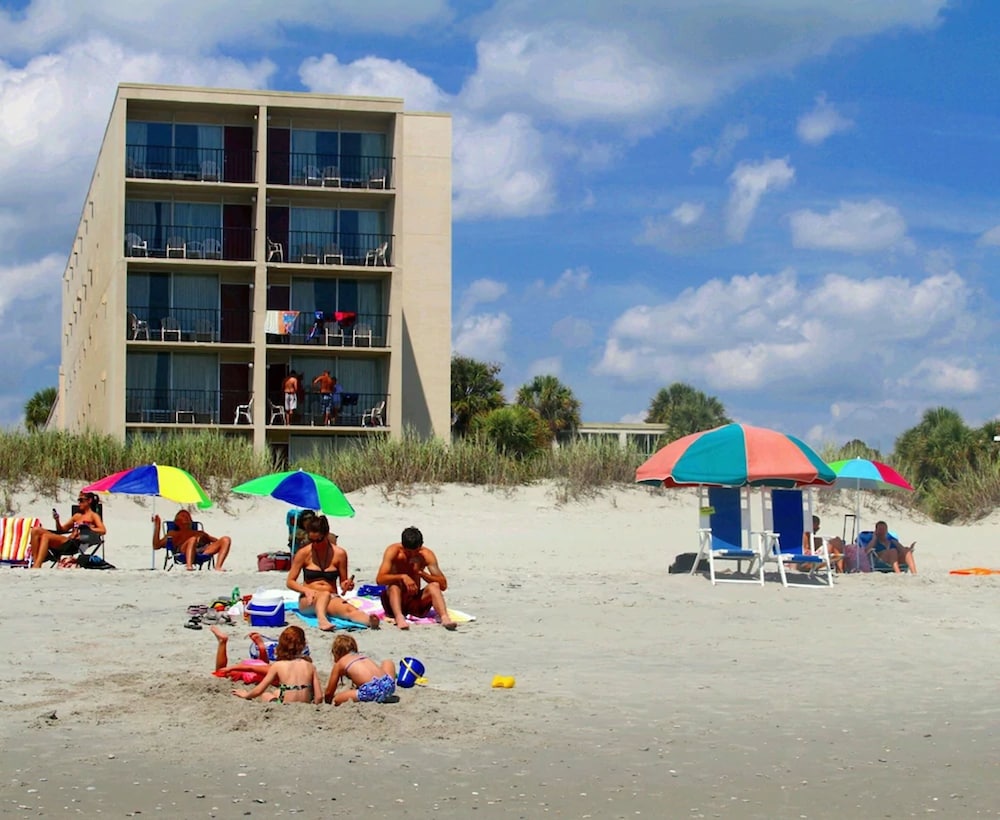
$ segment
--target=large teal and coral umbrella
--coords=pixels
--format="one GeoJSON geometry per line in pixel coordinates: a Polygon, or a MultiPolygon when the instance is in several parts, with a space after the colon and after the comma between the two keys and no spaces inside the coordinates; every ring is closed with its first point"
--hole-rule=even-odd
{"type": "Polygon", "coordinates": [[[316,510],[328,515],[343,517],[354,517],[355,510],[336,484],[326,477],[301,470],[270,474],[253,479],[232,488],[233,492],[238,493],[273,497],[299,507],[316,510]]]}
{"type": "Polygon", "coordinates": [[[686,436],[671,443],[658,451],[636,470],[636,482],[669,487],[693,485],[791,487],[832,484],[836,477],[834,472],[813,449],[798,438],[765,428],[733,423],[686,436]]]}

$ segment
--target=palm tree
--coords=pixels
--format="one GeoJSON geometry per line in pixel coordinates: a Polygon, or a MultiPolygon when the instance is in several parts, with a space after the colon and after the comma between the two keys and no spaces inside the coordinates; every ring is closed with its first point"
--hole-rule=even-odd
{"type": "Polygon", "coordinates": [[[652,399],[646,419],[647,423],[667,424],[666,439],[671,441],[693,433],[730,423],[722,403],[715,397],[711,397],[687,384],[676,382],[666,388],[662,388],[652,399]]]}
{"type": "Polygon", "coordinates": [[[40,430],[46,423],[52,408],[57,398],[58,392],[56,387],[49,387],[38,391],[27,401],[24,407],[25,419],[25,427],[30,431],[40,430]]]}
{"type": "Polygon", "coordinates": [[[546,423],[553,439],[561,432],[575,430],[580,424],[580,403],[573,394],[572,390],[553,375],[541,375],[535,377],[531,382],[519,388],[516,398],[517,404],[535,411],[546,423]]]}
{"type": "Polygon", "coordinates": [[[971,430],[956,411],[942,406],[926,410],[919,424],[901,434],[895,443],[895,454],[904,472],[918,489],[934,481],[947,481],[962,469],[977,464],[979,452],[987,452],[981,445],[982,431],[971,430]]]}
{"type": "Polygon", "coordinates": [[[504,384],[495,376],[500,370],[500,364],[480,362],[471,358],[454,355],[451,362],[451,394],[452,426],[455,432],[463,436],[468,433],[472,420],[477,416],[503,406],[505,402],[502,392],[504,384]]]}

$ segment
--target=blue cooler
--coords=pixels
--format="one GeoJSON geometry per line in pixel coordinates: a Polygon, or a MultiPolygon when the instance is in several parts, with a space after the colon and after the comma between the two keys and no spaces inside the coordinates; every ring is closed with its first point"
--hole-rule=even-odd
{"type": "Polygon", "coordinates": [[[411,657],[405,657],[400,661],[397,677],[397,685],[403,688],[412,688],[418,679],[424,675],[425,669],[421,661],[411,657]]]}
{"type": "Polygon", "coordinates": [[[247,606],[251,626],[278,627],[285,625],[285,618],[284,599],[282,595],[270,595],[254,594],[247,606]]]}

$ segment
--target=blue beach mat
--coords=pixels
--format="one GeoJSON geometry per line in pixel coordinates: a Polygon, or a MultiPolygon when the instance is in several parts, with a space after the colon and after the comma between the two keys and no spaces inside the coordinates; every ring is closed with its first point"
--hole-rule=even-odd
{"type": "MultiPolygon", "coordinates": [[[[336,630],[351,631],[357,631],[369,629],[366,625],[353,621],[333,616],[328,618],[334,626],[336,630]]],[[[300,612],[296,602],[289,603],[287,600],[285,606],[286,611],[295,613],[299,619],[308,625],[318,629],[318,618],[314,615],[307,615],[300,612]]]]}

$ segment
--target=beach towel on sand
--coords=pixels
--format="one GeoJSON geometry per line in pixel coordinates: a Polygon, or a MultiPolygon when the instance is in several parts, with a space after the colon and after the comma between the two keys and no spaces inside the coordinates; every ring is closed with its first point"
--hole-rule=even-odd
{"type": "MultiPolygon", "coordinates": [[[[386,615],[380,599],[354,596],[350,597],[345,596],[346,601],[370,615],[374,614],[381,620],[387,620],[394,623],[394,619],[386,615]]],[[[453,621],[457,623],[467,623],[476,620],[474,616],[449,607],[448,612],[453,621]]],[[[407,616],[407,621],[412,624],[434,624],[438,623],[435,611],[432,607],[428,616],[420,618],[416,618],[412,616],[407,616]]]]}
{"type": "MultiPolygon", "coordinates": [[[[329,618],[336,630],[353,631],[367,629],[366,625],[334,616],[329,618]]],[[[299,619],[311,627],[318,628],[318,620],[315,615],[308,615],[301,613],[298,609],[297,601],[291,604],[286,601],[285,606],[286,611],[291,611],[295,613],[299,619]]]]}

